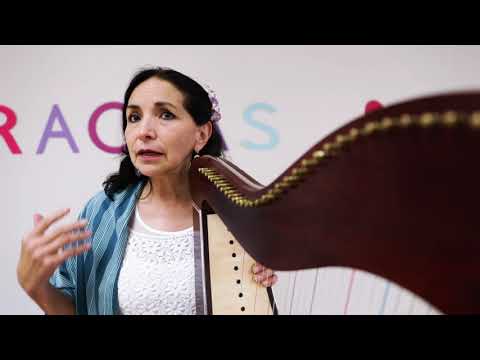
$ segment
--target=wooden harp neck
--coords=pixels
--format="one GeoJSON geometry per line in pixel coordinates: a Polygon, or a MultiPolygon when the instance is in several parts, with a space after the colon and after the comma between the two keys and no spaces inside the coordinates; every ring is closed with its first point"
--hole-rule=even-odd
{"type": "Polygon", "coordinates": [[[470,92],[435,96],[417,99],[378,110],[349,122],[321,140],[296,161],[269,185],[263,186],[228,161],[207,156],[194,159],[189,176],[195,205],[206,211],[214,210],[252,258],[276,270],[296,270],[329,266],[342,266],[365,270],[393,281],[420,295],[445,312],[480,312],[480,252],[478,210],[480,202],[480,168],[478,159],[480,152],[480,92],[470,92]]]}

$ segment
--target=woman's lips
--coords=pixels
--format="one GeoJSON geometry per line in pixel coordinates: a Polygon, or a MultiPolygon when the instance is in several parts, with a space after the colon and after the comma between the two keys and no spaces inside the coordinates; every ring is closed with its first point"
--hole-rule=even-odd
{"type": "Polygon", "coordinates": [[[138,156],[140,159],[148,161],[149,160],[156,160],[162,157],[164,154],[162,153],[150,151],[139,152],[138,156]]]}

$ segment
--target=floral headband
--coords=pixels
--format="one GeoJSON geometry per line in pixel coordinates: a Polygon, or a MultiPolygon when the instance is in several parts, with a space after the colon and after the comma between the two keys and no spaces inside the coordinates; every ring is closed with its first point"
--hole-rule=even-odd
{"type": "Polygon", "coordinates": [[[209,86],[205,84],[201,84],[203,88],[207,91],[209,98],[212,104],[212,112],[213,110],[211,121],[214,123],[219,122],[222,117],[220,111],[219,103],[215,93],[209,86]]]}
{"type": "Polygon", "coordinates": [[[222,141],[222,149],[224,150],[228,150],[228,146],[227,146],[222,133],[220,129],[217,124],[220,119],[222,118],[221,114],[218,100],[215,93],[209,86],[205,84],[201,84],[201,85],[207,92],[210,100],[212,104],[212,115],[211,120],[222,141]]]}

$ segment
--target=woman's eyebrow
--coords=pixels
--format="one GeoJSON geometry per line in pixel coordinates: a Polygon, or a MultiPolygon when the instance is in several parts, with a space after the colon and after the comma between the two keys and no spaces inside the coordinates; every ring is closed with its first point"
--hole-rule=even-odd
{"type": "Polygon", "coordinates": [[[155,102],[154,106],[155,105],[157,107],[162,107],[168,105],[166,106],[170,106],[175,109],[177,108],[171,103],[167,102],[155,102]]]}
{"type": "MultiPolygon", "coordinates": [[[[176,109],[175,105],[171,104],[173,103],[165,102],[155,102],[154,105],[156,107],[170,106],[175,109],[176,109]]],[[[139,106],[135,104],[130,104],[126,107],[129,109],[140,109],[140,106],[139,106]]]]}

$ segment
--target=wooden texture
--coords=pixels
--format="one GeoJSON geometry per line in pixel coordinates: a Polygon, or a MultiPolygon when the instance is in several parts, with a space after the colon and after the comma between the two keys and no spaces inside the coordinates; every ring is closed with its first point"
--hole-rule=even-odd
{"type": "Polygon", "coordinates": [[[251,269],[255,262],[245,251],[216,214],[211,214],[207,216],[208,230],[208,242],[211,286],[212,302],[212,314],[217,315],[267,315],[272,313],[266,288],[253,281],[251,269]]]}
{"type": "Polygon", "coordinates": [[[359,138],[343,147],[311,169],[301,182],[290,188],[268,204],[252,207],[238,206],[217,189],[208,178],[198,172],[200,168],[213,169],[247,199],[257,199],[270,190],[295,168],[300,167],[303,160],[352,129],[361,129],[369,122],[404,114],[441,113],[450,111],[467,114],[480,110],[480,93],[469,93],[440,95],[410,101],[373,112],[349,122],[320,141],[295,162],[271,184],[264,186],[226,160],[205,156],[195,159],[190,170],[190,184],[193,198],[197,207],[217,214],[246,251],[257,261],[276,270],[295,270],[334,266],[343,266],[367,271],[405,287],[445,313],[480,313],[480,223],[479,219],[480,189],[480,170],[478,158],[480,151],[480,130],[463,123],[455,126],[444,125],[396,127],[359,138]]]}

